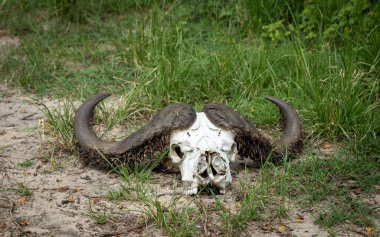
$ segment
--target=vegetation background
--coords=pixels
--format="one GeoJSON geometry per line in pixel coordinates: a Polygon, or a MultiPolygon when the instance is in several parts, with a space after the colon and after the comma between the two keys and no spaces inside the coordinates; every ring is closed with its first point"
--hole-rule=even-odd
{"type": "MultiPolygon", "coordinates": [[[[0,4],[0,29],[20,38],[20,46],[0,58],[0,80],[34,93],[72,100],[82,100],[97,92],[106,90],[125,97],[123,108],[107,120],[108,129],[122,121],[134,119],[131,115],[137,112],[143,115],[150,114],[168,104],[180,101],[188,103],[200,108],[205,103],[213,101],[228,104],[252,120],[258,127],[267,128],[277,124],[277,112],[274,107],[262,99],[267,94],[288,100],[300,112],[307,136],[304,158],[283,167],[268,167],[267,173],[285,171],[286,190],[271,186],[277,192],[309,206],[324,204],[326,208],[318,213],[317,222],[327,228],[348,220],[361,227],[375,227],[373,220],[379,218],[378,209],[368,205],[363,201],[368,194],[379,192],[380,170],[380,108],[380,2],[375,0],[333,0],[327,1],[307,0],[303,1],[287,0],[206,0],[168,0],[164,1],[142,0],[125,1],[119,0],[98,1],[94,0],[45,0],[41,1],[3,0],[0,4]],[[326,159],[315,153],[316,144],[333,144],[339,149],[326,159]],[[362,194],[359,198],[352,198],[352,187],[346,184],[353,181],[362,194]]],[[[64,140],[63,144],[72,145],[70,116],[57,118],[55,114],[50,113],[50,123],[58,138],[64,140]]]]}

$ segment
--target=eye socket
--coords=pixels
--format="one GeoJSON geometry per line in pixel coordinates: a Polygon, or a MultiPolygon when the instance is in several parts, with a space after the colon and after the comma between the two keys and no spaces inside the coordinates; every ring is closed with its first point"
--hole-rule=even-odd
{"type": "Polygon", "coordinates": [[[182,160],[184,153],[180,150],[182,149],[178,146],[174,146],[174,150],[178,157],[180,157],[182,160]]]}
{"type": "Polygon", "coordinates": [[[184,155],[184,154],[181,149],[179,145],[175,144],[174,143],[171,147],[170,155],[173,160],[173,162],[178,163],[176,162],[180,162],[183,159],[184,155]]]}

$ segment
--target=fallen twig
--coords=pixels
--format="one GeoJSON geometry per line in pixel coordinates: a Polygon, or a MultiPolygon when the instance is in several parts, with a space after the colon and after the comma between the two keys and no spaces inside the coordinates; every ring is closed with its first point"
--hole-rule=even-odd
{"type": "Polygon", "coordinates": [[[349,230],[356,233],[364,236],[368,236],[369,234],[363,231],[351,228],[348,228],[348,230],[349,230]]]}
{"type": "Polygon", "coordinates": [[[23,120],[30,120],[28,119],[35,115],[38,113],[32,113],[30,114],[25,116],[20,119],[23,120]]]}

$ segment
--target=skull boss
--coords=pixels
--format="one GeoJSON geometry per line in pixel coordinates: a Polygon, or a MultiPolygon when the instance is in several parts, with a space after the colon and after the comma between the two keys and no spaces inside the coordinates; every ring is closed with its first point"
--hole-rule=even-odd
{"type": "Polygon", "coordinates": [[[200,185],[204,185],[211,184],[219,188],[222,194],[231,184],[232,180],[229,163],[234,162],[237,154],[236,144],[234,141],[235,136],[233,132],[219,128],[212,124],[204,113],[196,113],[197,117],[193,125],[188,130],[177,130],[172,132],[170,142],[170,157],[174,165],[178,166],[181,173],[184,189],[184,193],[188,195],[196,194],[200,185]]]}
{"type": "Polygon", "coordinates": [[[205,105],[201,113],[197,113],[192,106],[182,103],[173,104],[159,111],[147,124],[131,135],[117,142],[106,141],[97,136],[91,128],[92,113],[99,102],[108,97],[110,93],[100,93],[85,101],[79,108],[74,119],[74,135],[80,150],[82,161],[86,164],[99,168],[117,170],[117,166],[124,165],[134,168],[136,164],[147,164],[162,151],[169,146],[171,162],[180,169],[184,188],[184,193],[189,195],[197,193],[199,185],[211,184],[219,188],[222,193],[231,185],[232,179],[230,169],[230,162],[234,162],[237,154],[241,157],[251,159],[255,164],[259,164],[270,156],[273,162],[280,161],[285,153],[290,157],[301,151],[303,138],[303,131],[298,112],[283,100],[269,96],[265,98],[274,104],[280,109],[283,134],[277,141],[272,142],[260,133],[260,131],[247,120],[231,108],[221,104],[213,103],[205,105]]]}

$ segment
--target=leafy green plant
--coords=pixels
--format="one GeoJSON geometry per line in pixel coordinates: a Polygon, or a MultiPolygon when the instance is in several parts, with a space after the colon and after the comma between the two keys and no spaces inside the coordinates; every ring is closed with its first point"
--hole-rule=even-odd
{"type": "Polygon", "coordinates": [[[18,186],[16,190],[20,195],[25,196],[30,196],[34,193],[22,182],[18,182],[17,184],[18,186]]]}
{"type": "Polygon", "coordinates": [[[28,159],[22,162],[19,162],[18,164],[19,166],[24,168],[29,167],[32,165],[32,161],[28,159]]]}
{"type": "Polygon", "coordinates": [[[113,219],[112,214],[108,208],[104,207],[103,207],[102,211],[96,211],[92,210],[91,201],[92,200],[89,200],[90,206],[89,216],[94,220],[96,224],[103,225],[105,224],[113,219]]]}

